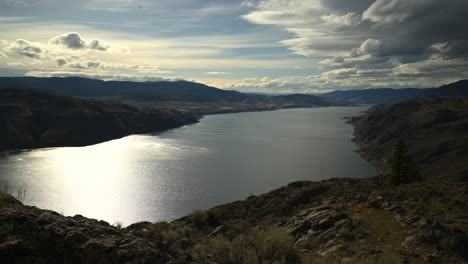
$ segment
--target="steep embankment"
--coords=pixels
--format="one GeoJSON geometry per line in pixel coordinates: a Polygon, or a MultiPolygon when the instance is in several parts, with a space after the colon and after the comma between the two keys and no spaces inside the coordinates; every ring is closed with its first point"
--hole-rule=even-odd
{"type": "Polygon", "coordinates": [[[410,153],[422,168],[424,173],[429,176],[464,180],[468,180],[468,98],[460,97],[426,97],[373,108],[369,113],[352,119],[351,121],[355,126],[355,140],[366,145],[361,152],[381,167],[388,168],[393,146],[398,139],[402,138],[409,146],[410,153]]]}
{"type": "Polygon", "coordinates": [[[148,133],[181,126],[188,123],[196,122],[197,120],[192,114],[179,112],[174,110],[158,110],[151,108],[139,108],[120,103],[87,99],[59,96],[42,92],[10,89],[0,90],[0,151],[16,149],[59,146],[79,146],[93,144],[122,137],[130,134],[143,133],[148,133]]]}

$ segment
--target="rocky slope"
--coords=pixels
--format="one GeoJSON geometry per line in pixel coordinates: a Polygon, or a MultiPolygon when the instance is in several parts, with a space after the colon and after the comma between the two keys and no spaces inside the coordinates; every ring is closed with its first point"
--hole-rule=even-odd
{"type": "Polygon", "coordinates": [[[464,181],[468,181],[468,97],[425,97],[398,103],[375,107],[366,114],[352,119],[351,121],[355,126],[355,140],[365,145],[361,152],[365,156],[369,158],[378,165],[388,169],[392,148],[396,141],[401,138],[407,142],[411,154],[422,168],[424,173],[428,176],[433,177],[451,178],[464,181]]]}
{"type": "Polygon", "coordinates": [[[170,252],[160,241],[149,241],[137,237],[116,227],[110,226],[107,222],[89,219],[79,215],[72,217],[65,217],[55,212],[22,205],[19,201],[11,197],[0,193],[0,263],[7,263],[168,263],[173,257],[170,252]]]}
{"type": "Polygon", "coordinates": [[[142,108],[115,102],[59,96],[42,92],[11,89],[2,89],[0,93],[0,151],[17,149],[60,146],[79,146],[93,144],[122,137],[131,134],[156,132],[161,130],[178,127],[190,123],[197,122],[196,117],[189,113],[183,113],[173,110],[166,109],[142,108]]]}

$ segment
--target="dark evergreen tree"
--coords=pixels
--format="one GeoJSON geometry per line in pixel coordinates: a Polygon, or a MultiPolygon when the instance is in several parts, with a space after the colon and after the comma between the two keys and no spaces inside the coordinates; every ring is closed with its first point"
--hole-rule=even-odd
{"type": "Polygon", "coordinates": [[[408,153],[408,148],[404,142],[401,138],[395,145],[393,150],[393,154],[392,158],[391,163],[392,170],[389,179],[391,185],[397,186],[403,183],[407,183],[421,179],[420,178],[420,171],[417,165],[412,158],[408,153]]]}

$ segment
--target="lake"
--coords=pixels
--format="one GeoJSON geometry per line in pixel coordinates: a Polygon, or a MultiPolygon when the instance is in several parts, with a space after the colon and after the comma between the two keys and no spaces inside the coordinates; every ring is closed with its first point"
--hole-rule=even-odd
{"type": "Polygon", "coordinates": [[[178,218],[198,209],[204,209],[228,202],[243,199],[252,194],[258,195],[298,180],[308,180],[317,181],[334,177],[345,177],[362,178],[376,175],[380,172],[354,152],[359,146],[351,141],[353,129],[351,125],[345,123],[343,117],[359,115],[366,107],[331,107],[325,108],[287,109],[277,111],[224,114],[206,116],[199,123],[153,135],[135,135],[95,145],[83,147],[69,147],[41,149],[0,156],[0,185],[15,195],[18,189],[26,191],[24,203],[70,215],[81,214],[88,217],[105,220],[111,223],[120,222],[126,225],[140,221],[166,221],[178,218]]]}

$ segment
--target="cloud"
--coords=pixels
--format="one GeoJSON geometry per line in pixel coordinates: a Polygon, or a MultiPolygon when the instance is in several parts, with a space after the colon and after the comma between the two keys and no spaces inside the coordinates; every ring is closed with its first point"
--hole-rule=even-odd
{"type": "Polygon", "coordinates": [[[225,72],[213,71],[211,72],[206,72],[203,74],[210,75],[224,75],[227,73],[225,72]]]}
{"type": "Polygon", "coordinates": [[[60,67],[67,64],[68,63],[65,59],[59,58],[61,59],[57,59],[56,62],[59,67],[60,67]]]}
{"type": "Polygon", "coordinates": [[[82,62],[72,63],[68,65],[70,68],[81,69],[87,69],[98,68],[100,66],[100,62],[98,61],[85,61],[87,62],[82,62]]]}
{"type": "Polygon", "coordinates": [[[110,45],[101,41],[97,40],[93,40],[89,43],[88,48],[101,51],[107,51],[110,47],[110,45]]]}
{"type": "Polygon", "coordinates": [[[57,45],[62,45],[68,48],[73,49],[84,49],[86,46],[85,41],[79,34],[75,32],[70,32],[72,33],[65,33],[55,37],[50,40],[49,43],[57,45]]]}
{"type": "Polygon", "coordinates": [[[377,23],[389,24],[396,23],[401,23],[413,17],[424,14],[427,12],[435,11],[434,8],[440,5],[449,5],[449,3],[443,3],[443,1],[437,0],[413,0],[409,1],[405,0],[376,0],[363,14],[363,19],[371,21],[377,23]]]}
{"type": "Polygon", "coordinates": [[[95,39],[89,41],[83,38],[79,33],[75,32],[70,32],[68,33],[64,33],[60,35],[54,37],[50,39],[49,44],[51,44],[65,47],[69,49],[76,50],[94,50],[104,52],[108,51],[121,52],[127,52],[127,48],[122,46],[112,45],[104,41],[95,39]]]}
{"type": "Polygon", "coordinates": [[[22,39],[18,39],[13,42],[7,45],[4,49],[5,53],[12,54],[24,57],[36,59],[41,59],[46,57],[46,51],[42,48],[40,44],[39,44],[22,39]]]}
{"type": "Polygon", "coordinates": [[[255,1],[251,0],[244,5],[251,10],[243,18],[250,23],[273,26],[290,34],[290,38],[286,38],[278,42],[288,47],[295,54],[311,58],[323,57],[319,64],[324,72],[312,78],[318,87],[341,85],[343,88],[357,84],[362,87],[373,87],[377,85],[399,86],[403,83],[412,83],[405,78],[419,78],[421,84],[433,86],[425,79],[432,75],[436,83],[466,77],[466,65],[459,62],[468,60],[468,28],[461,26],[468,24],[468,18],[462,10],[468,10],[468,1],[462,0],[445,1],[435,0],[272,0],[255,1]],[[350,78],[346,82],[342,78],[350,78]]]}
{"type": "Polygon", "coordinates": [[[354,12],[350,12],[352,13],[348,13],[345,15],[341,16],[333,14],[329,14],[321,16],[321,20],[325,22],[327,24],[338,27],[343,26],[352,26],[357,25],[361,22],[361,18],[360,15],[359,15],[354,12]]]}
{"type": "Polygon", "coordinates": [[[0,53],[0,58],[8,58],[8,57],[5,53],[1,52],[0,53]]]}
{"type": "Polygon", "coordinates": [[[382,41],[375,39],[367,39],[361,44],[359,48],[352,49],[351,52],[351,56],[354,57],[371,54],[377,54],[383,51],[384,47],[384,45],[382,41]]]}
{"type": "Polygon", "coordinates": [[[81,69],[77,70],[70,71],[64,70],[35,70],[27,72],[24,76],[37,77],[79,77],[99,79],[103,80],[126,81],[179,81],[184,79],[180,77],[171,77],[152,75],[139,75],[120,73],[116,73],[96,70],[81,69]]]}

